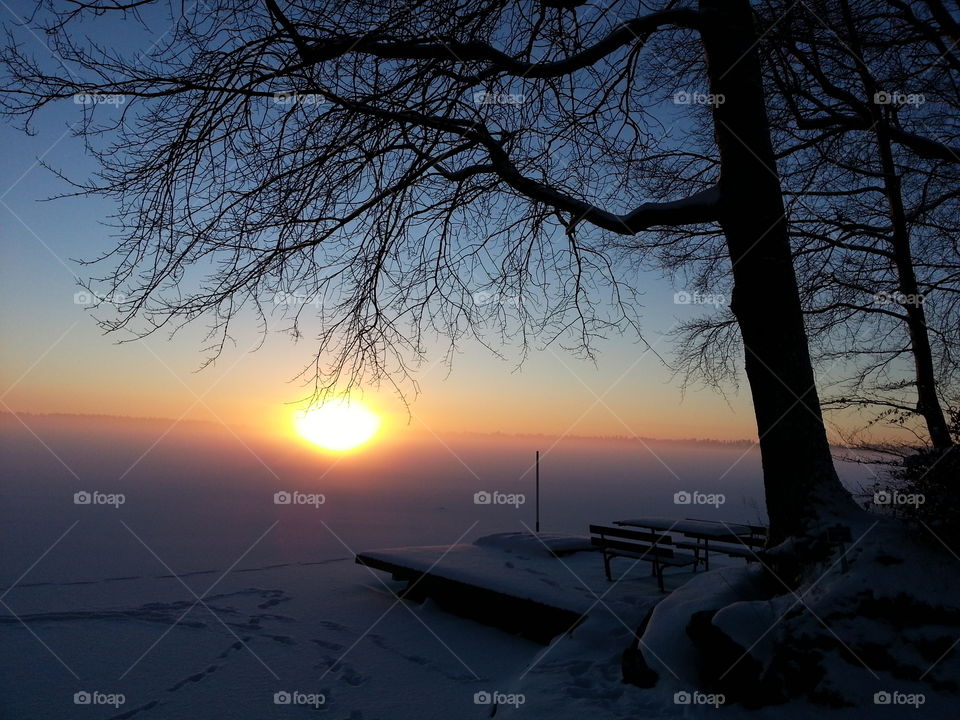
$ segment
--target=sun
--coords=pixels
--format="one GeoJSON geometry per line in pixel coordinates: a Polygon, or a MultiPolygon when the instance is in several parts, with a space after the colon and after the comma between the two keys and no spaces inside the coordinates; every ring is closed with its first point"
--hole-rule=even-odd
{"type": "Polygon", "coordinates": [[[326,450],[341,452],[353,449],[367,442],[376,434],[381,422],[380,418],[358,401],[349,401],[343,398],[329,400],[319,407],[297,413],[294,419],[295,429],[302,438],[326,450]]]}

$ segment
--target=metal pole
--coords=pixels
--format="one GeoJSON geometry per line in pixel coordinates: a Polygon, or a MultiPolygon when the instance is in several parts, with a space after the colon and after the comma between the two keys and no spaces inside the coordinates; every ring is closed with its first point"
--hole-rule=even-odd
{"type": "Polygon", "coordinates": [[[535,495],[536,515],[535,529],[538,534],[540,531],[540,470],[539,465],[540,455],[540,451],[536,450],[536,491],[535,495]]]}

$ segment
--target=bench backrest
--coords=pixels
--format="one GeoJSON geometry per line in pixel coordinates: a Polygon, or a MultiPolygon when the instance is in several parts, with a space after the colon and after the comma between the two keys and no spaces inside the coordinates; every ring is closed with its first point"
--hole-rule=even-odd
{"type": "MultiPolygon", "coordinates": [[[[741,526],[749,529],[751,535],[738,535],[731,533],[731,537],[738,538],[748,545],[755,546],[764,545],[768,536],[768,528],[764,526],[745,524],[737,522],[725,523],[714,520],[708,520],[697,518],[684,518],[688,520],[719,525],[741,526]]],[[[724,538],[717,538],[723,541],[729,541],[724,538]]]]}
{"type": "Polygon", "coordinates": [[[674,552],[670,547],[654,544],[648,544],[624,540],[612,539],[604,537],[591,537],[591,543],[595,546],[607,550],[611,550],[644,557],[674,558],[674,552]]]}
{"type": "Polygon", "coordinates": [[[673,545],[673,539],[669,534],[659,533],[646,530],[640,530],[609,526],[589,525],[591,535],[598,535],[605,538],[607,537],[631,541],[660,545],[673,545]]]}
{"type": "Polygon", "coordinates": [[[767,543],[767,539],[763,537],[744,535],[729,534],[729,535],[710,537],[709,539],[711,543],[717,542],[728,543],[734,545],[745,545],[749,547],[764,547],[767,543]]]}

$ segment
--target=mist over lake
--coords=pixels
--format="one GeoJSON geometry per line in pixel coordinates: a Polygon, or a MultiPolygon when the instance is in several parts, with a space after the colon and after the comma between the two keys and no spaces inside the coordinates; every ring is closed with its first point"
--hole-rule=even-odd
{"type": "MultiPolygon", "coordinates": [[[[541,450],[541,530],[584,535],[588,523],[645,515],[755,522],[764,520],[759,454],[752,444],[504,435],[454,435],[441,439],[425,433],[402,443],[387,441],[359,455],[335,457],[277,439],[201,423],[185,423],[170,430],[170,421],[64,416],[28,416],[24,418],[43,443],[12,416],[2,416],[2,452],[5,463],[0,535],[7,550],[0,561],[6,577],[15,577],[75,520],[68,541],[70,553],[51,553],[31,573],[29,580],[79,580],[138,573],[158,565],[129,531],[140,534],[177,573],[231,564],[261,533],[278,523],[243,561],[249,565],[343,557],[346,549],[324,524],[352,549],[413,544],[450,544],[462,536],[465,543],[485,534],[534,528],[534,452],[541,450]],[[124,495],[123,505],[76,505],[73,494],[82,491],[124,495]],[[273,501],[275,492],[322,495],[323,503],[279,505],[273,501]],[[674,503],[674,494],[723,495],[723,505],[674,503]],[[514,504],[475,505],[474,495],[480,491],[514,496],[514,504]]],[[[839,464],[850,486],[871,479],[868,469],[839,464]]]]}

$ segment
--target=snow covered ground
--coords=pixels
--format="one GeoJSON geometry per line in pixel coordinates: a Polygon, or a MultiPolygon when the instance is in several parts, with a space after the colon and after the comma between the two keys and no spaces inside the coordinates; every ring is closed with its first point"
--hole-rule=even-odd
{"type": "MultiPolygon", "coordinates": [[[[625,581],[632,607],[597,608],[583,625],[546,647],[444,612],[428,601],[421,605],[398,601],[392,591],[402,585],[353,562],[354,551],[402,545],[471,543],[479,537],[532,527],[532,507],[476,505],[472,495],[485,489],[529,492],[529,482],[517,480],[528,467],[527,452],[505,444],[502,455],[474,445],[426,448],[407,459],[389,456],[320,470],[275,448],[255,447],[259,463],[228,437],[199,442],[194,432],[171,433],[126,475],[122,472],[149,444],[150,433],[128,430],[122,441],[50,426],[39,432],[49,449],[7,418],[3,424],[4,481],[0,505],[0,586],[0,717],[20,720],[76,718],[178,719],[324,717],[355,720],[496,717],[563,718],[783,717],[806,717],[803,707],[770,715],[673,702],[682,687],[671,681],[647,691],[621,683],[620,655],[647,611],[660,598],[645,566],[625,581]],[[324,494],[323,504],[274,504],[272,494],[285,490],[324,494]],[[74,492],[123,493],[123,505],[74,504],[74,492]]],[[[716,479],[744,449],[705,450],[689,446],[659,447],[659,460],[634,444],[608,447],[600,457],[584,458],[585,448],[570,446],[556,450],[552,474],[545,473],[547,530],[584,535],[587,523],[640,514],[694,514],[673,504],[673,493],[682,490],[716,491],[716,479]],[[658,469],[664,461],[679,468],[678,479],[658,469]]],[[[697,508],[698,515],[753,522],[759,481],[756,456],[747,456],[724,488],[730,499],[723,509],[697,508]]]]}

